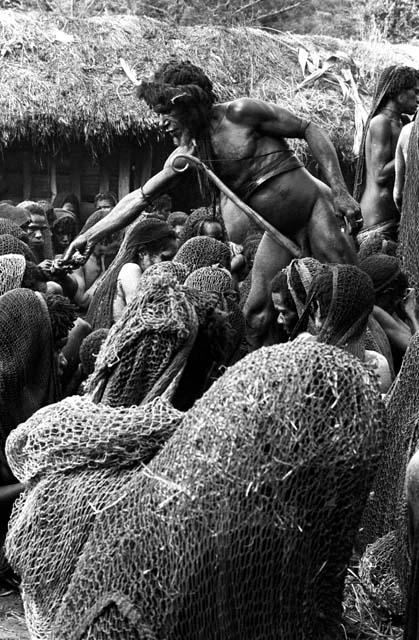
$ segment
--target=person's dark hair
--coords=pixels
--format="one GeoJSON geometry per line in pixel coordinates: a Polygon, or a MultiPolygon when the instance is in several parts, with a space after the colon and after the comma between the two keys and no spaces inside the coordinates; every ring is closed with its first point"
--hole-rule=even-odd
{"type": "Polygon", "coordinates": [[[155,199],[154,197],[152,204],[149,208],[149,212],[153,213],[154,212],[161,212],[162,209],[168,208],[172,209],[172,198],[167,194],[163,194],[155,199]]]}
{"type": "Polygon", "coordinates": [[[25,203],[21,203],[17,206],[20,206],[24,208],[32,215],[37,215],[44,216],[47,220],[47,216],[46,213],[44,209],[40,204],[33,202],[28,202],[27,204],[25,203]]]}
{"type": "Polygon", "coordinates": [[[118,200],[116,194],[110,191],[109,191],[107,192],[100,192],[95,195],[94,202],[94,207],[97,208],[97,205],[100,200],[107,200],[112,203],[113,208],[117,204],[118,200]]]}
{"type": "Polygon", "coordinates": [[[74,194],[70,193],[65,195],[62,201],[61,208],[67,203],[71,204],[75,209],[75,214],[77,215],[79,214],[80,204],[79,198],[74,194]]]}
{"type": "Polygon", "coordinates": [[[177,240],[176,232],[165,222],[157,219],[150,218],[138,226],[133,229],[127,242],[126,251],[127,262],[138,262],[138,252],[143,251],[153,254],[156,253],[166,246],[169,240],[177,240]]]}
{"type": "Polygon", "coordinates": [[[44,294],[44,298],[47,304],[52,330],[54,347],[57,349],[61,348],[63,342],[67,337],[69,332],[73,326],[77,316],[77,307],[69,301],[67,297],[57,294],[50,294],[44,294]]]}
{"type": "Polygon", "coordinates": [[[271,294],[280,293],[284,295],[284,301],[287,306],[291,309],[297,313],[296,307],[287,283],[287,274],[281,270],[271,281],[271,294]]]}
{"type": "Polygon", "coordinates": [[[26,265],[21,285],[22,288],[27,288],[35,291],[46,292],[46,287],[47,277],[43,271],[38,265],[31,261],[26,261],[26,265]]]}
{"type": "Polygon", "coordinates": [[[181,237],[182,244],[189,240],[191,238],[205,235],[203,232],[203,228],[206,222],[221,224],[220,225],[222,229],[223,237],[222,241],[225,242],[228,240],[227,231],[221,214],[218,209],[214,210],[208,207],[201,207],[192,211],[184,224],[181,237]]]}
{"type": "Polygon", "coordinates": [[[188,216],[185,212],[179,211],[175,211],[177,212],[171,212],[167,218],[167,222],[170,226],[174,227],[179,226],[183,226],[186,222],[188,218],[188,216]]]}

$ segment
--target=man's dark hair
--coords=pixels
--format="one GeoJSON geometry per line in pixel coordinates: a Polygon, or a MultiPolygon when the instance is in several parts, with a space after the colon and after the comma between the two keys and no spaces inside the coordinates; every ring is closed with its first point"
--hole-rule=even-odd
{"type": "Polygon", "coordinates": [[[96,209],[97,205],[100,200],[107,200],[112,203],[115,207],[118,201],[116,196],[113,192],[107,191],[109,192],[101,192],[95,195],[94,201],[94,205],[96,209]]]}
{"type": "Polygon", "coordinates": [[[67,337],[69,332],[73,326],[77,316],[77,310],[75,305],[71,303],[67,297],[57,294],[44,294],[44,298],[47,304],[52,330],[53,338],[53,342],[56,349],[61,347],[62,343],[67,337]]]}
{"type": "Polygon", "coordinates": [[[288,287],[287,278],[287,274],[281,270],[271,281],[271,294],[280,293],[284,295],[284,301],[287,306],[296,312],[297,310],[293,299],[290,291],[288,287]]]}

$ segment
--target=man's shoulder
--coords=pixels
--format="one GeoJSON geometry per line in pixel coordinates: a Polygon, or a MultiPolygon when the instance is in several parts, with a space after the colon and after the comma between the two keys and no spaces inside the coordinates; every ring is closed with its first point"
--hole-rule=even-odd
{"type": "Polygon", "coordinates": [[[261,106],[264,105],[263,101],[246,97],[242,97],[228,102],[223,103],[220,107],[224,107],[226,116],[229,120],[240,122],[245,118],[254,114],[256,110],[260,109],[261,106]]]}

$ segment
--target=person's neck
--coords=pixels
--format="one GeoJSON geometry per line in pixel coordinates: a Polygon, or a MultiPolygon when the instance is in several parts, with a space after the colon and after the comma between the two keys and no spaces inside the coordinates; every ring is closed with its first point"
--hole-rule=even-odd
{"type": "Polygon", "coordinates": [[[402,112],[400,108],[396,102],[391,99],[385,106],[380,109],[380,113],[389,119],[392,120],[400,121],[401,119],[402,112]]]}

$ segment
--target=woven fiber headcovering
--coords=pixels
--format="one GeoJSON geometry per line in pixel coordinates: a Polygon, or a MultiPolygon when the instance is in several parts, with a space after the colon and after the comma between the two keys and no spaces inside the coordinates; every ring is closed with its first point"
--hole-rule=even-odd
{"type": "Polygon", "coordinates": [[[396,65],[392,65],[383,70],[377,82],[374,93],[370,112],[365,123],[357,163],[354,184],[353,194],[355,199],[359,201],[363,192],[365,176],[365,149],[366,139],[372,118],[376,116],[379,110],[387,99],[394,97],[405,88],[407,78],[409,77],[413,88],[416,81],[417,71],[413,68],[396,65]]]}
{"type": "Polygon", "coordinates": [[[0,218],[0,235],[7,234],[15,237],[20,240],[26,244],[28,243],[28,236],[26,232],[13,221],[5,218],[0,218]]]}
{"type": "Polygon", "coordinates": [[[27,289],[15,289],[6,293],[0,297],[0,430],[3,447],[5,439],[9,432],[39,408],[58,399],[58,384],[53,346],[52,329],[46,304],[41,295],[27,289]]]}
{"type": "Polygon", "coordinates": [[[141,218],[128,228],[119,250],[113,261],[102,276],[92,298],[86,318],[93,329],[100,328],[110,328],[113,324],[113,303],[117,287],[117,281],[119,273],[123,265],[137,259],[138,249],[150,243],[172,237],[173,231],[165,222],[156,218],[141,218]]]}
{"type": "Polygon", "coordinates": [[[312,284],[308,293],[308,305],[319,305],[322,325],[317,337],[319,341],[338,346],[344,348],[364,360],[365,349],[364,334],[367,326],[369,315],[373,311],[374,299],[374,289],[370,277],[354,265],[331,265],[327,270],[314,277],[312,284]]]}
{"type": "Polygon", "coordinates": [[[419,198],[419,120],[417,115],[410,135],[405,166],[405,180],[403,194],[403,199],[401,217],[399,229],[399,241],[398,254],[400,258],[403,270],[407,273],[411,284],[415,289],[417,298],[419,295],[419,260],[417,248],[419,245],[419,230],[417,222],[417,217],[419,198]]]}
{"type": "Polygon", "coordinates": [[[360,262],[374,254],[383,254],[392,256],[396,256],[397,250],[397,243],[391,240],[384,238],[378,231],[377,234],[369,236],[361,244],[358,253],[358,260],[360,262]]]}
{"type": "Polygon", "coordinates": [[[233,287],[233,282],[230,274],[221,268],[214,266],[202,267],[192,272],[185,280],[185,286],[196,288],[202,291],[215,291],[219,293],[226,293],[232,291],[233,287]]]}
{"type": "Polygon", "coordinates": [[[23,242],[17,238],[9,234],[2,234],[0,237],[0,255],[13,254],[19,254],[24,256],[26,260],[37,264],[38,260],[28,245],[23,242]]]}
{"type": "Polygon", "coordinates": [[[80,346],[79,354],[80,360],[83,370],[86,375],[92,374],[94,370],[97,357],[101,347],[109,332],[109,329],[97,329],[84,338],[80,346]]]}
{"type": "Polygon", "coordinates": [[[231,260],[229,247],[225,244],[216,239],[204,236],[200,236],[191,238],[182,245],[173,259],[174,263],[181,263],[188,266],[191,272],[202,267],[206,267],[218,264],[229,269],[231,260]]]}
{"type": "Polygon", "coordinates": [[[74,396],[40,410],[10,434],[7,444],[8,460],[17,478],[25,484],[25,491],[16,505],[9,525],[8,554],[15,570],[22,578],[26,619],[32,638],[53,638],[52,625],[96,517],[115,500],[119,499],[128,477],[135,477],[139,468],[148,463],[175,430],[183,416],[168,403],[158,399],[141,407],[113,408],[74,396]]]}
{"type": "Polygon", "coordinates": [[[223,242],[227,242],[227,233],[222,216],[218,210],[214,211],[212,208],[202,207],[193,211],[188,217],[184,225],[181,238],[182,244],[191,238],[203,235],[202,229],[205,222],[216,222],[221,225],[223,233],[223,242]]]}
{"type": "Polygon", "coordinates": [[[367,258],[360,263],[360,267],[372,280],[375,292],[378,293],[382,291],[397,279],[401,274],[400,264],[398,259],[395,257],[382,254],[375,254],[367,258]]]}
{"type": "Polygon", "coordinates": [[[0,257],[0,295],[2,295],[8,291],[19,288],[21,286],[26,266],[26,261],[24,256],[16,254],[7,254],[0,257]]]}
{"type": "Polygon", "coordinates": [[[328,269],[328,266],[311,257],[299,259],[294,259],[284,270],[287,275],[287,280],[288,288],[291,294],[295,304],[299,318],[301,317],[307,302],[308,292],[311,286],[314,277],[320,273],[328,269]]]}
{"type": "Polygon", "coordinates": [[[3,219],[9,219],[20,227],[28,225],[30,218],[29,212],[25,209],[8,204],[9,203],[0,202],[0,217],[3,219]]]}
{"type": "MultiPolygon", "coordinates": [[[[51,628],[61,639],[132,640],[163,638],[170,640],[276,638],[324,640],[338,637],[341,623],[341,603],[346,567],[350,559],[353,540],[376,466],[382,434],[382,406],[376,383],[359,361],[330,346],[307,342],[260,349],[230,368],[195,405],[159,454],[135,475],[125,473],[127,483],[105,497],[51,628]]],[[[25,610],[38,612],[33,595],[24,589],[25,610]]],[[[24,545],[20,545],[21,563],[25,569],[24,545]]],[[[66,490],[57,500],[68,505],[66,490]]],[[[9,556],[13,558],[13,547],[9,542],[9,556]]]]}
{"type": "Polygon", "coordinates": [[[168,274],[167,275],[175,278],[179,284],[183,284],[188,276],[190,272],[188,267],[180,263],[176,263],[172,261],[162,261],[164,262],[157,263],[150,266],[142,273],[143,277],[168,274]]]}
{"type": "Polygon", "coordinates": [[[111,406],[129,406],[141,403],[158,389],[162,394],[161,383],[165,389],[181,371],[186,363],[187,358],[186,351],[192,347],[198,327],[196,312],[175,280],[167,276],[156,276],[145,279],[139,294],[125,309],[120,319],[111,329],[97,359],[95,370],[86,385],[86,392],[91,393],[96,401],[100,400],[111,406]]]}

